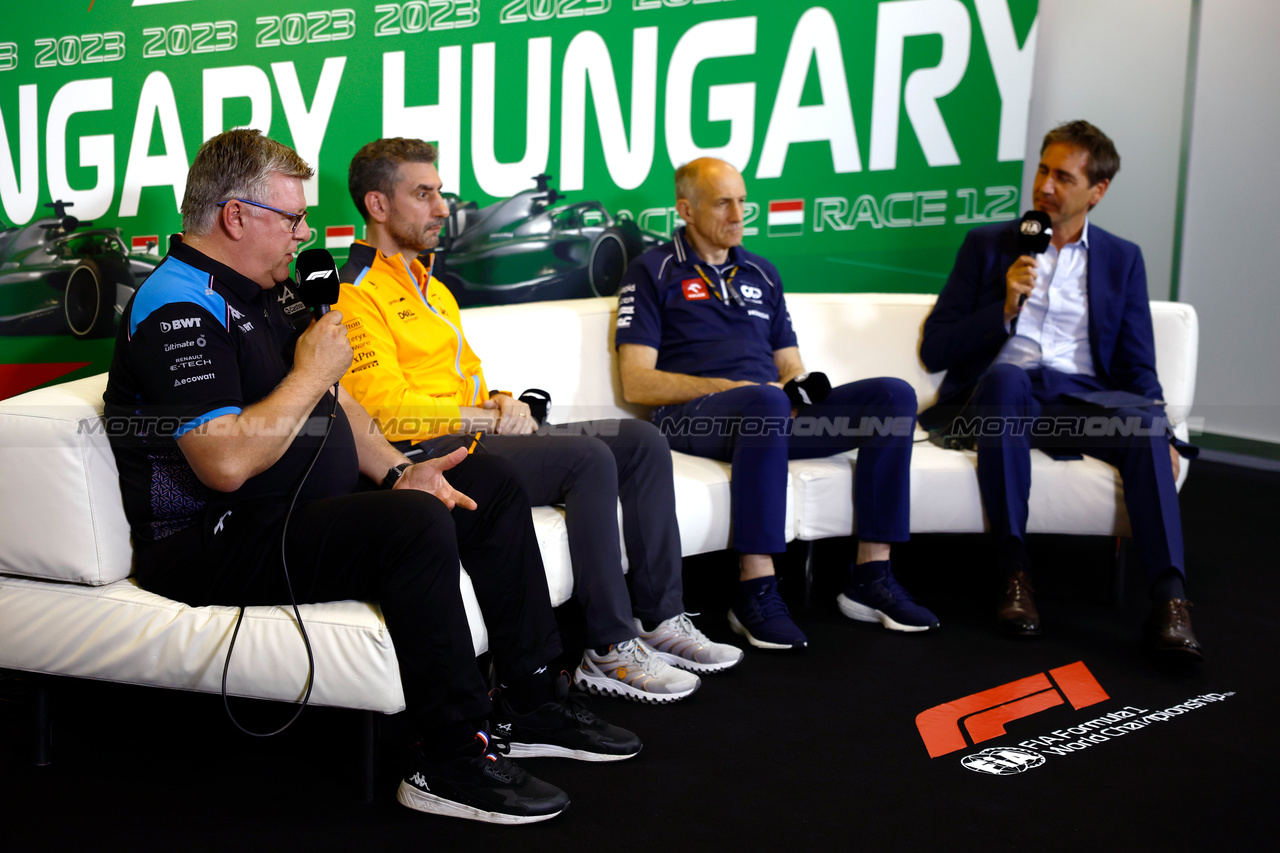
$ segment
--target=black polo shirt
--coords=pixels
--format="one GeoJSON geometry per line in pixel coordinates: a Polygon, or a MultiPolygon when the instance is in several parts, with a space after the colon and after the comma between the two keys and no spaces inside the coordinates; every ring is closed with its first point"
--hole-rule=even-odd
{"type": "MultiPolygon", "coordinates": [[[[149,276],[127,305],[121,320],[104,400],[108,435],[117,461],[126,510],[137,548],[187,527],[207,513],[222,513],[252,499],[288,499],[301,479],[323,437],[332,398],[326,394],[281,459],[231,493],[213,492],[198,481],[175,441],[185,433],[225,414],[237,414],[270,394],[289,372],[297,334],[286,318],[276,294],[183,243],[179,235],[172,236],[167,259],[149,276]]],[[[300,498],[306,500],[351,493],[358,482],[358,462],[350,427],[340,406],[333,428],[300,498]]]]}

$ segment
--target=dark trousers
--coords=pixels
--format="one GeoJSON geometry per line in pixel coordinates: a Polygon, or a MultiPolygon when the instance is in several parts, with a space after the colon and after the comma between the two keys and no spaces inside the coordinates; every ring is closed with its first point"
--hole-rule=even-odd
{"type": "Polygon", "coordinates": [[[853,497],[858,538],[876,542],[900,542],[909,539],[910,465],[916,397],[910,385],[896,378],[875,378],[837,386],[821,404],[804,407],[792,422],[790,401],[782,390],[772,385],[743,386],[658,410],[655,417],[673,450],[731,462],[733,549],[746,554],[778,553],[785,550],[787,460],[823,457],[858,448],[853,497]]]}
{"type": "MultiPolygon", "coordinates": [[[[452,485],[478,501],[477,511],[449,510],[434,496],[413,490],[369,491],[299,504],[289,522],[287,549],[289,576],[298,603],[353,599],[378,601],[395,646],[407,707],[422,728],[486,718],[491,710],[485,681],[478,668],[459,587],[459,558],[466,565],[485,619],[499,679],[525,676],[560,654],[560,643],[526,497],[509,466],[500,459],[476,454],[445,474],[452,485]]],[[[275,500],[248,502],[219,517],[210,512],[202,522],[138,551],[138,580],[145,589],[193,605],[280,605],[289,601],[281,564],[280,538],[288,505],[275,500]]]]}
{"type": "Polygon", "coordinates": [[[631,615],[657,622],[683,612],[680,539],[676,517],[671,455],[666,441],[653,425],[642,421],[612,419],[543,427],[536,435],[483,437],[484,448],[511,464],[532,505],[564,504],[576,597],[584,609],[588,645],[599,648],[631,638],[638,634],[631,615]],[[617,531],[617,507],[620,498],[623,512],[623,532],[632,578],[632,592],[628,594],[617,531]]]}
{"type": "Polygon", "coordinates": [[[1157,419],[1162,417],[1155,408],[1104,409],[1075,403],[1063,396],[1074,392],[1107,390],[1107,386],[1094,377],[1062,373],[1042,368],[1027,370],[1012,364],[994,365],[979,382],[968,409],[980,418],[996,418],[1000,428],[980,429],[977,439],[979,489],[993,534],[999,543],[1010,537],[1025,540],[1031,479],[1031,447],[1044,447],[1052,453],[1083,453],[1099,459],[1119,469],[1134,540],[1151,579],[1172,568],[1185,575],[1180,514],[1166,431],[1157,419]],[[1104,428],[1102,419],[1126,428],[1104,428]],[[1082,418],[1093,417],[1092,428],[1086,428],[1082,418]],[[1039,422],[1045,429],[1032,428],[1039,422]]]}

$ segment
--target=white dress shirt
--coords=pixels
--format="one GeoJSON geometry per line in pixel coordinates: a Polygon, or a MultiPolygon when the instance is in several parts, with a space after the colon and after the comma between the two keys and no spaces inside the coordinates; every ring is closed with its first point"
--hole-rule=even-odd
{"type": "Polygon", "coordinates": [[[1015,320],[1016,332],[1004,345],[995,363],[1011,363],[1027,369],[1043,367],[1070,374],[1096,375],[1089,340],[1089,314],[1087,284],[1088,252],[1088,223],[1087,218],[1080,239],[1059,249],[1051,245],[1037,257],[1035,285],[1015,320]]]}

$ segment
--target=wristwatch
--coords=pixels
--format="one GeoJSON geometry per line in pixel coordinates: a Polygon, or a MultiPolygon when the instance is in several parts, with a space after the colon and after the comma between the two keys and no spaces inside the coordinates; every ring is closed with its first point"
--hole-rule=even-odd
{"type": "Polygon", "coordinates": [[[381,483],[381,488],[385,490],[392,489],[401,477],[406,469],[410,467],[412,463],[406,462],[393,467],[388,470],[381,483]]]}

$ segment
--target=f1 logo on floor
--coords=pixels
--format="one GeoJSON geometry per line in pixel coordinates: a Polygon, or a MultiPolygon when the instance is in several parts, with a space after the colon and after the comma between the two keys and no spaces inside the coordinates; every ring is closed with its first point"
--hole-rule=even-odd
{"type": "Polygon", "coordinates": [[[976,744],[1005,734],[1004,724],[1068,702],[1076,710],[1110,698],[1083,662],[1079,661],[930,708],[917,715],[916,724],[931,759],[969,747],[965,734],[976,744]]]}

